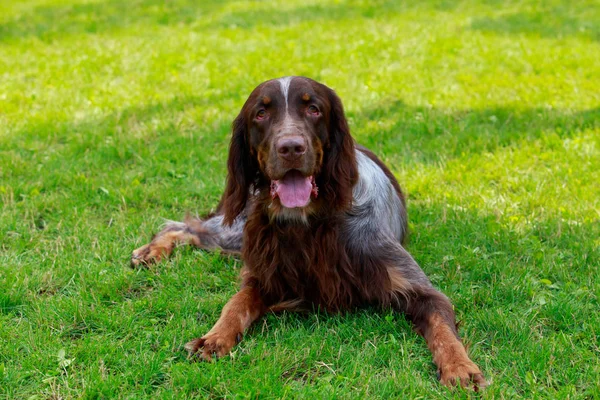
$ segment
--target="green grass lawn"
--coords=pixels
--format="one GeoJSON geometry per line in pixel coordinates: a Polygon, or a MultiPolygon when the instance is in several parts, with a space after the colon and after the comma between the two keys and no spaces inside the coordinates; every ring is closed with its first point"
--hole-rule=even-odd
{"type": "Polygon", "coordinates": [[[351,128],[357,141],[371,148],[389,165],[407,193],[411,233],[408,248],[438,288],[453,300],[471,356],[492,383],[483,398],[600,399],[600,4],[596,1],[342,1],[50,0],[2,1],[0,7],[0,398],[30,399],[89,398],[422,398],[469,397],[468,392],[440,387],[428,349],[403,316],[368,310],[346,315],[270,315],[254,325],[232,355],[213,364],[189,362],[181,346],[211,328],[227,299],[236,291],[240,261],[183,248],[170,260],[143,271],[128,268],[130,251],[148,241],[166,219],[182,219],[186,213],[205,213],[217,204],[223,187],[230,125],[250,91],[263,80],[286,75],[307,75],[336,89],[345,104],[351,128]]]}

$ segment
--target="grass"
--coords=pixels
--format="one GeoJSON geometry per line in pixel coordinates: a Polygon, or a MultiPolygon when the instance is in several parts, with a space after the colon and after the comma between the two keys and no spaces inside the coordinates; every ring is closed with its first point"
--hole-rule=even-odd
{"type": "Polygon", "coordinates": [[[250,91],[263,80],[284,75],[307,75],[334,87],[344,100],[354,137],[384,158],[408,193],[412,236],[408,248],[435,284],[453,300],[470,353],[492,383],[483,398],[600,399],[600,189],[600,6],[595,1],[293,1],[34,0],[0,3],[0,392],[2,398],[403,398],[463,398],[471,395],[439,386],[427,347],[402,316],[366,310],[346,315],[272,315],[255,325],[231,356],[213,364],[187,362],[181,345],[208,330],[237,286],[238,261],[184,248],[171,259],[149,270],[132,271],[127,265],[131,250],[146,242],[165,219],[181,219],[187,212],[202,213],[216,206],[223,186],[230,125],[250,91]]]}

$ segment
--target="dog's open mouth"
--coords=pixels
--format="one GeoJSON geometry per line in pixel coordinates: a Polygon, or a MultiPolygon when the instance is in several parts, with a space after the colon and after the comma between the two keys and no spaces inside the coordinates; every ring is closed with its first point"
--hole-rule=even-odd
{"type": "Polygon", "coordinates": [[[315,183],[314,176],[305,177],[297,170],[290,170],[279,180],[273,180],[271,183],[271,197],[274,199],[279,197],[281,203],[284,207],[289,208],[303,207],[307,206],[311,199],[311,195],[316,198],[318,194],[318,189],[315,183]]]}

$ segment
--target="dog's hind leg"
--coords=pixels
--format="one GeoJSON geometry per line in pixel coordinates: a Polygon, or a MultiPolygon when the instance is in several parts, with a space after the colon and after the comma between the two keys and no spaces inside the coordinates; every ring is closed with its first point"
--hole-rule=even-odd
{"type": "Polygon", "coordinates": [[[216,214],[204,219],[189,217],[183,222],[169,221],[159,233],[154,236],[151,242],[133,251],[131,259],[131,267],[151,264],[159,261],[163,258],[169,256],[177,245],[192,245],[199,248],[208,250],[219,249],[225,253],[236,254],[241,253],[243,228],[246,220],[246,216],[240,215],[231,226],[223,226],[223,215],[216,214]]]}

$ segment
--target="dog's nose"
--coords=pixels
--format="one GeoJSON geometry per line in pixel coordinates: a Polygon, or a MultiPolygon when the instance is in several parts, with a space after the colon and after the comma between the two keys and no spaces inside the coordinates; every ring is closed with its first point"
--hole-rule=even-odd
{"type": "Polygon", "coordinates": [[[279,157],[283,159],[288,161],[292,161],[296,160],[302,156],[306,152],[307,144],[306,139],[301,136],[287,136],[279,139],[276,144],[276,150],[279,157]]]}

